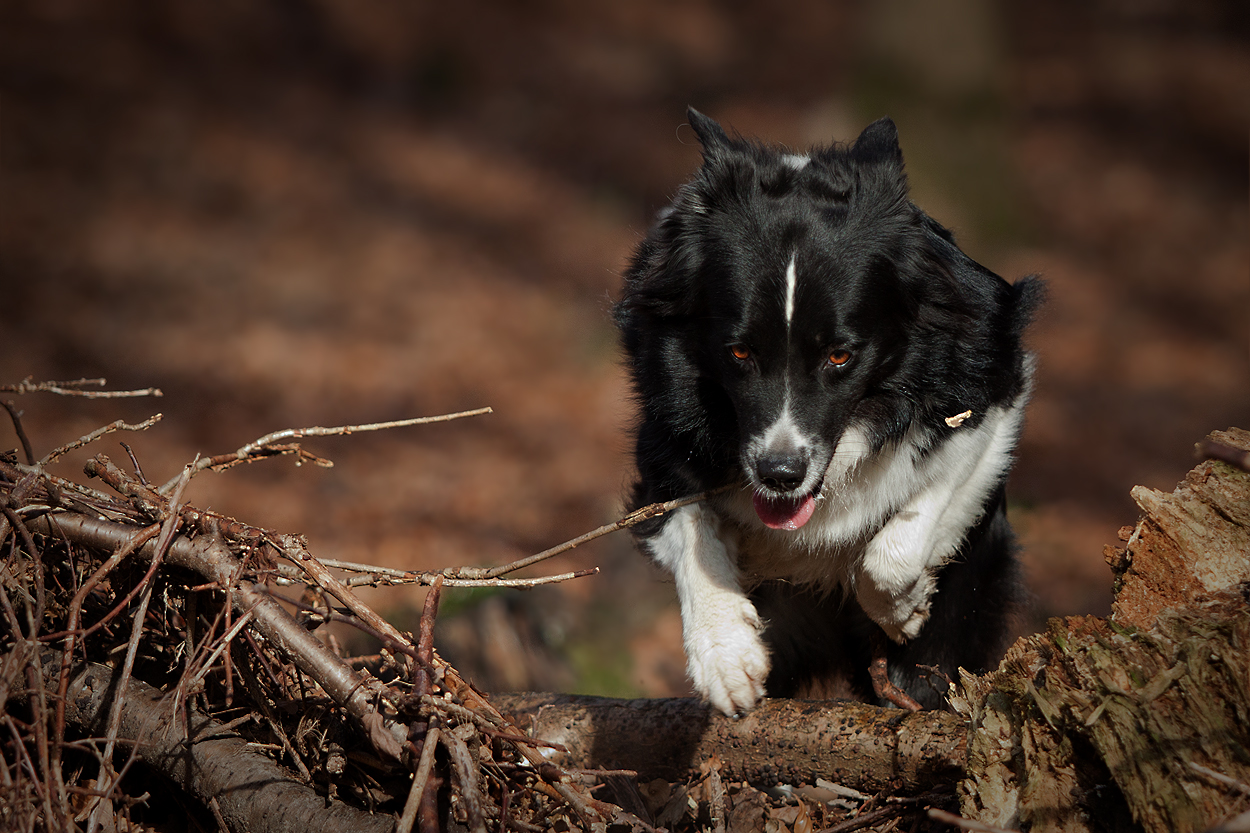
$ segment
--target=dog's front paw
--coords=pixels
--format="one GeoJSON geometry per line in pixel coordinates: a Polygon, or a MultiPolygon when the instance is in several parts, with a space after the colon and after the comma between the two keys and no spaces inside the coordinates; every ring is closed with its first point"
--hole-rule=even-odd
{"type": "Polygon", "coordinates": [[[930,616],[931,600],[934,584],[930,575],[926,574],[906,591],[899,593],[883,592],[868,581],[859,584],[856,593],[861,607],[868,616],[879,625],[889,638],[898,643],[903,643],[919,634],[930,616]]]}
{"type": "Polygon", "coordinates": [[[764,685],[770,666],[767,651],[760,635],[763,625],[754,607],[747,598],[741,598],[714,601],[685,617],[685,644],[691,678],[697,691],[716,708],[727,715],[733,716],[751,709],[764,694],[764,685]]]}
{"type": "Polygon", "coordinates": [[[900,622],[896,622],[884,617],[878,622],[889,638],[898,643],[902,643],[917,636],[927,621],[930,615],[930,605],[927,600],[923,605],[915,610],[905,619],[900,622]]]}

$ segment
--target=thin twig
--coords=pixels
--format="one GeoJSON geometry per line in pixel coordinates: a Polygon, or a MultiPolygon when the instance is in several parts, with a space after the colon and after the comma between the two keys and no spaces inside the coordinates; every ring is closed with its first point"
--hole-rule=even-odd
{"type": "MultiPolygon", "coordinates": [[[[404,570],[333,559],[318,558],[324,566],[361,574],[344,579],[344,584],[348,587],[413,584],[430,586],[438,579],[447,587],[479,587],[530,588],[595,575],[600,571],[598,567],[529,579],[483,579],[449,578],[442,572],[404,570]]],[[[289,566],[280,564],[277,568],[280,576],[285,579],[300,580],[300,571],[289,566]]]]}
{"type": "Polygon", "coordinates": [[[445,587],[490,587],[526,589],[544,585],[558,583],[598,574],[600,568],[594,567],[565,573],[526,579],[450,579],[437,572],[408,573],[405,578],[381,577],[366,575],[353,576],[344,582],[349,587],[386,585],[390,586],[408,583],[423,585],[432,585],[436,579],[442,579],[445,587]]]}
{"type": "MultiPolygon", "coordinates": [[[[493,413],[493,409],[486,407],[456,413],[386,422],[341,426],[329,428],[317,427],[285,429],[271,433],[241,447],[234,452],[200,459],[196,465],[195,473],[207,468],[219,468],[245,461],[256,455],[265,453],[267,449],[282,441],[307,437],[334,436],[445,422],[463,418],[493,413]]],[[[164,494],[174,487],[175,477],[156,490],[164,494]]],[[[295,453],[293,448],[286,453],[295,453]]]]}
{"type": "Polygon", "coordinates": [[[1237,790],[1245,794],[1250,795],[1250,786],[1241,781],[1196,763],[1190,761],[1187,766],[1195,771],[1204,775],[1224,785],[1237,790]]]}
{"type": "Polygon", "coordinates": [[[140,484],[146,486],[150,486],[144,474],[141,466],[136,456],[128,443],[120,442],[120,444],[127,454],[130,460],[134,472],[140,484]]]}
{"type": "Polygon", "coordinates": [[[31,444],[26,434],[20,418],[20,413],[17,409],[15,403],[8,400],[0,402],[8,412],[28,463],[34,464],[34,456],[31,444]]]}
{"type": "Polygon", "coordinates": [[[53,462],[68,453],[91,443],[103,436],[120,430],[131,431],[142,431],[153,426],[163,418],[162,414],[158,413],[139,423],[131,425],[122,420],[117,420],[105,426],[99,428],[78,439],[56,449],[43,457],[37,465],[44,466],[53,462]]]}
{"type": "Polygon", "coordinates": [[[419,662],[414,666],[410,666],[410,675],[413,679],[415,695],[420,698],[427,697],[430,689],[430,681],[428,669],[433,666],[433,637],[443,582],[440,576],[433,583],[424,601],[419,627],[416,649],[416,658],[419,662]]]}
{"type": "Polygon", "coordinates": [[[829,781],[823,778],[815,778],[815,784],[818,788],[828,790],[835,793],[842,798],[851,799],[861,802],[866,802],[873,797],[849,787],[829,781]]]}
{"type": "Polygon", "coordinates": [[[483,796],[478,783],[479,768],[474,756],[470,753],[465,743],[458,735],[456,731],[444,731],[439,736],[439,740],[447,751],[455,784],[459,787],[460,803],[467,815],[468,826],[472,833],[486,833],[483,809],[483,796]]]}
{"type": "Polygon", "coordinates": [[[705,500],[732,487],[726,486],[671,501],[650,504],[632,512],[622,518],[544,551],[510,563],[492,568],[463,567],[444,570],[443,574],[448,578],[490,579],[527,567],[568,551],[592,540],[662,515],[681,507],[705,500]]]}
{"type": "Polygon", "coordinates": [[[53,381],[34,383],[32,377],[28,377],[16,385],[0,385],[0,390],[22,394],[36,392],[48,392],[66,396],[78,396],[86,398],[122,398],[147,396],[162,397],[164,392],[157,388],[149,388],[125,391],[89,391],[79,389],[88,385],[102,387],[107,383],[105,378],[85,378],[72,381],[57,382],[53,381]]]}
{"type": "Polygon", "coordinates": [[[429,776],[434,760],[434,753],[438,744],[440,729],[436,726],[431,726],[426,734],[411,788],[395,833],[411,833],[421,801],[424,795],[429,776]]]}

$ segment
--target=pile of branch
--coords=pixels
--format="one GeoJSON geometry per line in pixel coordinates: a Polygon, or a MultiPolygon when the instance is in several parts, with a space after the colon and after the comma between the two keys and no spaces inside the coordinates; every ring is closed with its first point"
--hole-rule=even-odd
{"type": "MultiPolygon", "coordinates": [[[[5,555],[0,594],[0,709],[3,713],[0,771],[0,828],[7,830],[129,829],[160,813],[152,805],[173,800],[175,815],[215,818],[204,829],[267,831],[463,829],[539,829],[613,824],[624,830],[648,830],[651,826],[589,793],[596,774],[569,771],[546,760],[550,745],[524,735],[435,652],[431,637],[442,586],[474,584],[526,586],[592,574],[593,570],[538,579],[512,580],[501,576],[577,545],[591,535],[505,567],[418,573],[319,561],[298,536],[277,533],[183,503],[183,490],[194,475],[280,454],[328,465],[298,445],[302,437],[351,433],[470,416],[483,411],[396,423],[280,431],[220,456],[198,459],[162,486],[150,483],[129,445],[127,469],[99,453],[83,469],[109,492],[52,474],[48,464],[115,431],[143,430],[161,416],[137,425],[115,422],[36,459],[15,406],[7,405],[23,451],[0,454],[0,540],[5,555]],[[401,633],[358,598],[353,585],[402,582],[430,585],[418,634],[401,633]],[[344,621],[376,638],[383,646],[376,657],[347,657],[312,632],[325,621],[344,621]],[[186,791],[171,796],[136,774],[156,771],[186,791]]],[[[48,391],[65,395],[159,395],[159,391],[93,392],[81,381],[7,386],[14,393],[48,391]]]]}
{"type": "MultiPolygon", "coordinates": [[[[1028,830],[1250,830],[1250,727],[1250,475],[1244,471],[1250,432],[1213,434],[1202,462],[1173,495],[1134,490],[1146,517],[1107,555],[1118,577],[1116,615],[1054,620],[1046,633],[1020,640],[995,674],[965,677],[952,691],[953,711],[913,713],[842,702],[767,701],[743,719],[730,720],[692,699],[626,701],[547,694],[484,696],[438,655],[431,640],[442,587],[476,583],[529,586],[595,572],[516,580],[509,573],[702,496],[656,505],[510,566],[416,573],[317,559],[300,539],[185,504],[183,492],[194,475],[281,454],[328,466],[300,445],[301,438],[418,424],[434,420],[279,431],[226,454],[193,461],[161,486],[149,482],[129,445],[124,467],[97,453],[83,470],[104,489],[53,475],[50,463],[107,435],[154,425],[113,423],[37,459],[12,404],[7,405],[22,449],[0,455],[0,714],[0,830],[136,830],[185,816],[199,829],[270,831],[569,830],[849,831],[907,829],[1028,830]],[[353,587],[404,582],[430,586],[417,634],[402,633],[362,602],[353,587]],[[377,639],[377,655],[353,658],[315,631],[327,621],[348,623],[377,639]],[[147,776],[155,771],[178,789],[163,789],[147,776]]],[[[23,383],[0,390],[103,395],[77,383],[23,383]]]]}

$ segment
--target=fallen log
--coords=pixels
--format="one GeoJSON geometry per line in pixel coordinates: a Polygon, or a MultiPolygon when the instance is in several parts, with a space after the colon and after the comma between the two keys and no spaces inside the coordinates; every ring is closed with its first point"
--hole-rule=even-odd
{"type": "Polygon", "coordinates": [[[680,780],[698,771],[702,762],[714,757],[719,760],[722,777],[762,785],[813,783],[819,777],[866,793],[890,789],[906,794],[953,786],[963,774],[966,737],[965,719],[955,714],[935,711],[911,712],[846,701],[765,700],[742,718],[730,718],[692,698],[626,700],[542,693],[493,695],[490,700],[519,726],[528,727],[532,737],[564,748],[548,752],[552,760],[565,767],[635,770],[641,782],[655,779],[680,780]]]}

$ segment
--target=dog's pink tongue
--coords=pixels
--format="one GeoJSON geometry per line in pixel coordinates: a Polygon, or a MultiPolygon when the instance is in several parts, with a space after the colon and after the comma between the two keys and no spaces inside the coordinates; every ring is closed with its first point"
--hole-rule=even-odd
{"type": "Polygon", "coordinates": [[[754,500],[754,508],[762,522],[767,526],[775,529],[796,530],[803,526],[811,517],[815,508],[815,498],[809,494],[800,498],[788,499],[768,498],[756,493],[754,500]]]}

